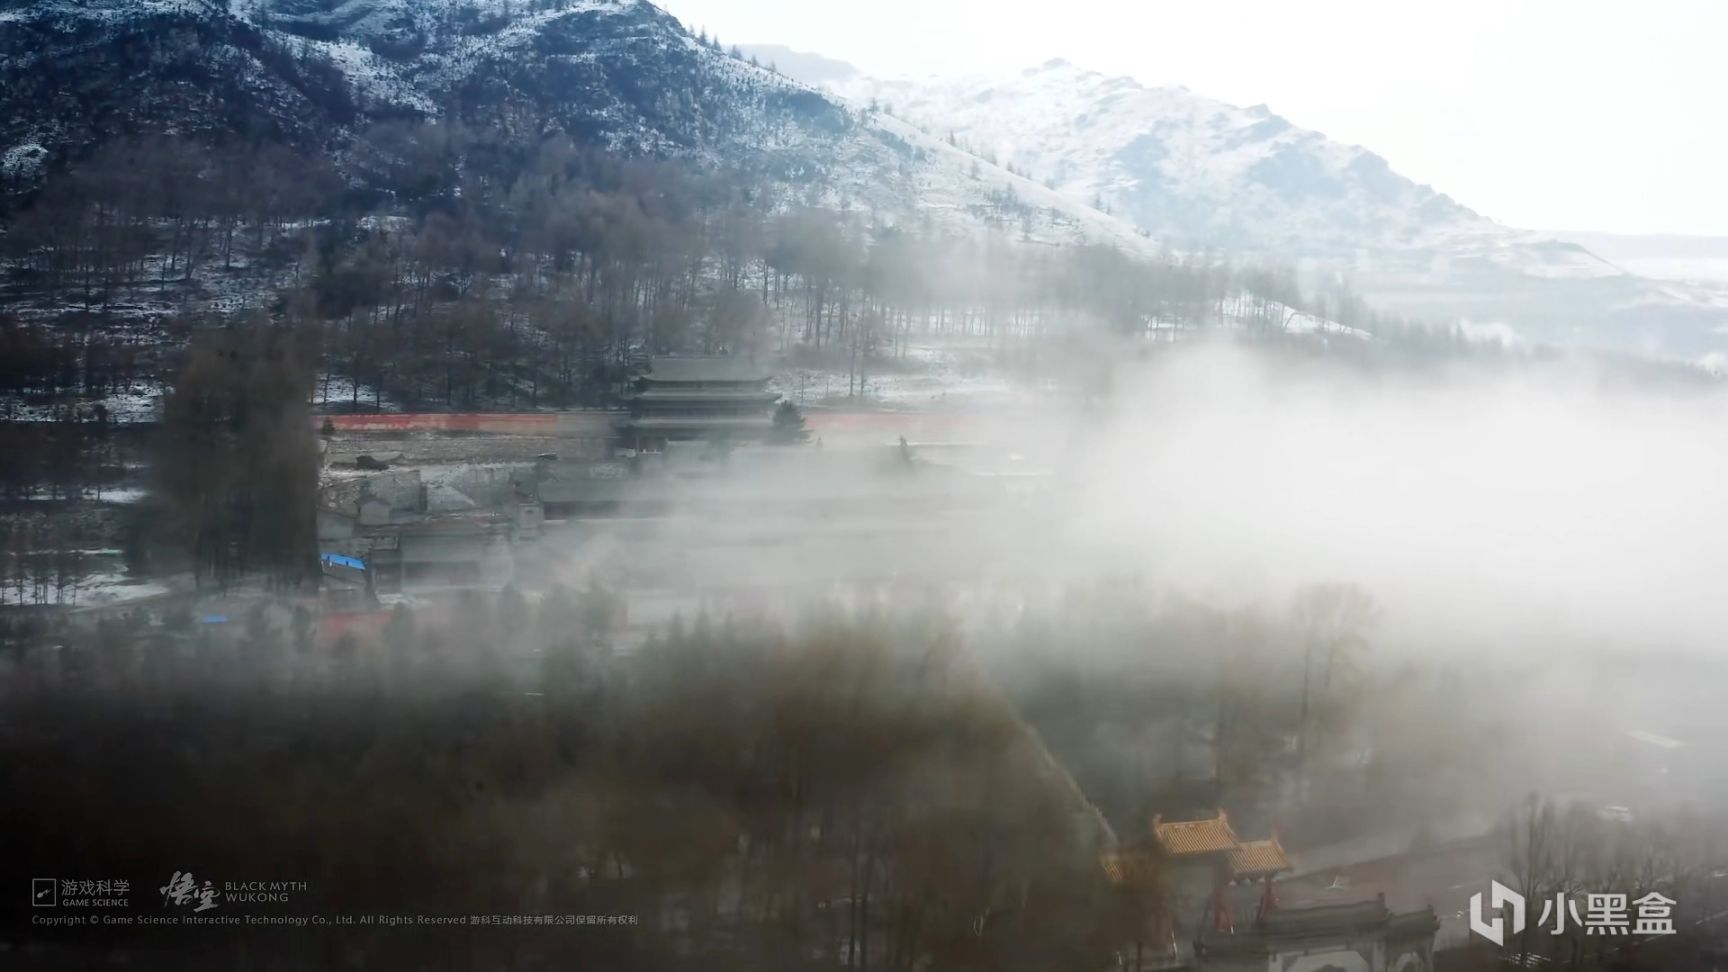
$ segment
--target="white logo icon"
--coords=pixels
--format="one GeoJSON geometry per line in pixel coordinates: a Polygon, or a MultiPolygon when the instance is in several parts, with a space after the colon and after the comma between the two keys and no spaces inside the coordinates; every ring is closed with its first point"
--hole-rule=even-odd
{"type": "MultiPolygon", "coordinates": [[[[1526,902],[1522,895],[1496,881],[1491,881],[1489,896],[1489,908],[1496,913],[1509,904],[1511,908],[1511,934],[1516,935],[1524,930],[1526,922],[1526,902]]],[[[1504,946],[1506,937],[1505,920],[1497,915],[1489,920],[1483,907],[1482,895],[1479,891],[1470,897],[1469,923],[1471,930],[1497,945],[1504,946]]]]}
{"type": "Polygon", "coordinates": [[[199,888],[192,873],[177,870],[166,885],[159,888],[164,898],[164,908],[170,904],[181,906],[195,903],[194,912],[200,912],[218,907],[215,899],[221,895],[220,891],[214,888],[211,881],[207,880],[199,888]]]}

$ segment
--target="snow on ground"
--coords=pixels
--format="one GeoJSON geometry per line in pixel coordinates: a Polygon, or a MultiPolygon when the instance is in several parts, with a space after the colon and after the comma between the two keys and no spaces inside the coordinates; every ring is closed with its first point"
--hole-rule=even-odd
{"type": "Polygon", "coordinates": [[[125,573],[110,573],[91,574],[76,586],[76,603],[83,606],[102,606],[131,602],[172,593],[172,588],[160,582],[139,580],[125,573]]]}
{"type": "Polygon", "coordinates": [[[1459,323],[1460,330],[1467,341],[1480,344],[1498,344],[1506,348],[1515,349],[1528,347],[1528,343],[1511,324],[1503,322],[1476,322],[1465,320],[1459,323]]]}
{"type": "Polygon", "coordinates": [[[402,77],[396,67],[361,44],[351,41],[320,42],[315,45],[343,74],[354,88],[373,101],[405,106],[430,115],[436,112],[437,106],[432,99],[402,77]]]}
{"type": "Polygon", "coordinates": [[[1304,312],[1290,312],[1282,329],[1284,333],[1300,335],[1315,334],[1326,336],[1342,336],[1367,341],[1374,341],[1374,336],[1369,332],[1320,318],[1304,312]]]}
{"type": "Polygon", "coordinates": [[[50,585],[38,589],[28,582],[22,591],[14,584],[0,585],[0,606],[25,606],[43,604],[83,607],[107,606],[131,602],[172,593],[174,589],[166,583],[133,577],[119,561],[119,551],[103,549],[79,552],[93,561],[88,572],[59,590],[50,585]]]}
{"type": "Polygon", "coordinates": [[[159,416],[159,402],[166,389],[160,382],[134,382],[125,390],[90,399],[67,399],[55,402],[33,402],[13,397],[0,398],[0,420],[20,422],[53,422],[69,419],[92,421],[105,409],[107,421],[122,424],[156,421],[159,416]]]}
{"type": "Polygon", "coordinates": [[[850,403],[904,409],[919,409],[993,405],[1014,400],[1028,390],[1016,386],[985,351],[961,341],[917,344],[908,348],[905,360],[880,362],[864,369],[862,392],[858,387],[859,376],[837,367],[793,367],[775,376],[768,387],[799,406],[850,403]]]}
{"type": "Polygon", "coordinates": [[[10,147],[0,154],[0,176],[15,179],[23,179],[32,177],[48,158],[48,152],[43,146],[34,142],[27,142],[10,147]]]}
{"type": "Polygon", "coordinates": [[[1728,283],[1728,257],[1649,257],[1631,259],[1621,258],[1618,262],[1630,272],[1650,278],[1693,283],[1708,283],[1723,284],[1728,283]]]}
{"type": "Polygon", "coordinates": [[[1596,279],[1625,276],[1627,271],[1575,244],[1545,238],[1540,235],[1503,230],[1485,240],[1479,233],[1472,239],[1448,238],[1448,249],[1456,256],[1469,256],[1474,249],[1482,251],[1488,260],[1504,268],[1529,277],[1558,280],[1596,279]]]}
{"type": "Polygon", "coordinates": [[[314,385],[312,403],[314,409],[327,410],[354,406],[356,399],[360,408],[369,410],[375,407],[381,411],[400,411],[400,405],[388,395],[381,395],[376,387],[362,383],[356,388],[355,383],[347,377],[327,373],[314,385]]]}
{"type": "MultiPolygon", "coordinates": [[[[891,140],[897,139],[923,153],[928,162],[916,169],[915,197],[921,211],[957,230],[976,234],[983,228],[978,213],[996,206],[992,197],[1012,199],[1015,204],[1035,210],[1029,217],[1005,213],[1003,230],[1024,242],[1050,244],[1098,243],[1114,245],[1131,254],[1147,257],[1159,254],[1158,244],[1126,223],[1045,186],[976,157],[904,120],[878,113],[868,117],[872,127],[891,140]]],[[[892,210],[893,205],[879,203],[879,208],[892,210]]]]}

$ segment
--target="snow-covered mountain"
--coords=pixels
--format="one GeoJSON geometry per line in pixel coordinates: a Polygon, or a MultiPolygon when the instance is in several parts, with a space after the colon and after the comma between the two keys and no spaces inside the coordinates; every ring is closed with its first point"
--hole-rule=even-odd
{"type": "Polygon", "coordinates": [[[369,123],[398,119],[445,119],[530,139],[560,134],[617,152],[730,167],[779,184],[788,202],[855,210],[878,222],[928,221],[960,234],[994,229],[1045,242],[1102,241],[1138,250],[1152,246],[1143,234],[1083,203],[977,159],[899,119],[849,107],[812,87],[701,41],[667,12],[638,0],[0,0],[0,189],[24,187],[107,139],[133,134],[172,133],[209,139],[263,139],[327,151],[340,160],[352,133],[369,123]]]}
{"type": "Polygon", "coordinates": [[[856,102],[877,102],[906,117],[947,128],[972,148],[1048,181],[1062,193],[1101,200],[1176,245],[1337,247],[1351,252],[1365,244],[1410,244],[1440,233],[1481,232],[1488,222],[1443,194],[1399,177],[1381,157],[1296,126],[1262,106],[1238,108],[1177,87],[1146,87],[1128,77],[1111,77],[1055,60],[1012,76],[880,81],[860,75],[827,83],[831,91],[856,102]]]}
{"type": "Polygon", "coordinates": [[[1404,179],[1373,153],[1302,129],[1262,107],[1236,108],[1178,88],[1151,88],[1056,61],[1009,77],[875,81],[836,61],[782,51],[757,50],[760,65],[706,43],[648,0],[0,0],[0,203],[117,136],[168,133],[215,141],[274,142],[327,153],[358,184],[365,177],[351,150],[357,131],[396,119],[455,121],[520,142],[559,135],[617,152],[745,171],[777,192],[780,206],[808,204],[850,211],[877,225],[913,221],[958,235],[991,232],[1040,243],[1104,242],[1135,252],[1212,247],[1296,263],[1315,279],[1343,271],[1373,303],[1429,318],[1512,326],[1532,339],[1603,344],[1670,355],[1698,356],[1728,347],[1728,292],[1713,284],[1647,280],[1598,258],[1578,244],[1504,227],[1428,187],[1404,179]],[[805,83],[765,66],[770,61],[815,83],[805,83]]]}
{"type": "Polygon", "coordinates": [[[855,105],[874,105],[1079,201],[1094,203],[1176,249],[1214,249],[1296,263],[1313,279],[1343,273],[1372,303],[1415,315],[1510,327],[1535,340],[1595,344],[1664,355],[1696,356],[1724,346],[1728,291],[1714,285],[1652,280],[1635,275],[1569,240],[1501,225],[1433,188],[1405,178],[1375,153],[1302,128],[1261,105],[1239,108],[1179,87],[1150,87],[1058,60],[1008,75],[874,79],[837,62],[760,45],[750,51],[795,73],[816,66],[808,80],[855,105]]]}

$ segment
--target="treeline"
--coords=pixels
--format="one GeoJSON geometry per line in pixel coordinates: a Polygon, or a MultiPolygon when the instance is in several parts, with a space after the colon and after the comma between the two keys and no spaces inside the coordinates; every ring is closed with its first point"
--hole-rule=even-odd
{"type": "Polygon", "coordinates": [[[319,454],[305,392],[311,381],[304,351],[294,332],[263,326],[248,330],[199,336],[163,405],[149,472],[160,515],[154,538],[188,555],[196,583],[222,586],[241,577],[254,577],[277,589],[292,590],[316,576],[315,545],[319,454]]]}
{"type": "MultiPolygon", "coordinates": [[[[803,348],[861,369],[903,353],[914,339],[966,337],[1025,347],[1090,331],[1142,337],[1222,325],[1281,340],[1298,310],[1396,338],[1414,332],[1373,314],[1344,288],[1305,296],[1289,269],[1233,266],[1209,255],[1143,260],[1103,246],[1047,247],[1015,238],[1014,226],[1064,218],[1004,196],[978,217],[1003,229],[980,237],[958,237],[928,216],[895,226],[882,217],[808,204],[820,189],[744,172],[704,172],[671,163],[621,158],[559,140],[510,141],[459,125],[392,122],[364,130],[344,154],[345,180],[325,161],[275,146],[207,148],[168,137],[117,143],[50,184],[10,225],[3,245],[12,288],[38,305],[26,322],[8,324],[10,342],[34,350],[11,367],[6,383],[24,395],[97,394],[147,367],[171,374],[160,353],[250,304],[279,322],[317,334],[323,375],[340,379],[353,408],[380,407],[386,397],[406,407],[522,407],[606,404],[642,354],[676,351],[747,354],[803,348]],[[138,333],[139,304],[154,306],[167,326],[138,333]]],[[[1455,351],[1457,334],[1421,335],[1455,351]]]]}
{"type": "MultiPolygon", "coordinates": [[[[171,285],[189,283],[208,263],[232,272],[239,256],[252,269],[269,264],[270,244],[281,245],[290,227],[328,215],[342,185],[326,161],[276,145],[208,147],[190,139],[155,137],[114,141],[70,171],[55,178],[7,225],[5,252],[12,281],[29,292],[47,294],[83,311],[107,311],[147,290],[166,293],[171,285]]],[[[270,282],[242,272],[239,281],[270,282]]]]}
{"type": "Polygon", "coordinates": [[[117,426],[101,417],[67,409],[44,416],[50,421],[13,422],[0,420],[0,454],[7,458],[0,466],[0,500],[74,500],[89,496],[99,496],[104,488],[110,487],[123,477],[125,460],[136,440],[127,438],[117,426]]]}
{"type": "MultiPolygon", "coordinates": [[[[462,965],[522,968],[685,968],[1026,969],[1106,967],[1141,919],[1104,880],[1082,802],[1007,705],[971,668],[949,630],[934,620],[825,616],[793,629],[763,622],[702,619],[621,658],[601,647],[619,613],[604,591],[555,592],[539,604],[471,594],[447,613],[398,612],[375,645],[317,646],[308,621],[263,608],[232,620],[233,634],[183,618],[147,629],[117,619],[8,663],[7,701],[20,729],[1,738],[0,781],[10,794],[0,824],[32,838],[7,866],[131,876],[140,897],[146,880],[191,866],[199,878],[306,880],[309,892],[278,910],[325,913],[629,915],[635,923],[615,928],[464,930],[445,936],[359,928],[265,938],[211,931],[176,942],[263,969],[317,963],[333,953],[358,964],[434,965],[457,953],[462,965]],[[509,664],[542,650],[533,694],[509,664]]],[[[123,951],[151,944],[119,933],[101,945],[123,951]]]]}

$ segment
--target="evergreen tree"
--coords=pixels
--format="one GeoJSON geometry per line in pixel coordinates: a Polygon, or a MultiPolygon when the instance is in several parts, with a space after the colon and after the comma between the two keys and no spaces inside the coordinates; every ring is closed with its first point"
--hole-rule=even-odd
{"type": "Polygon", "coordinates": [[[780,444],[794,444],[806,441],[809,434],[805,427],[805,420],[797,406],[788,400],[780,403],[773,415],[770,441],[780,444]]]}

